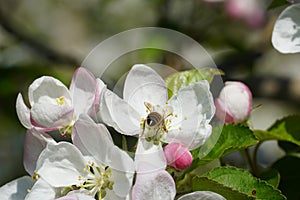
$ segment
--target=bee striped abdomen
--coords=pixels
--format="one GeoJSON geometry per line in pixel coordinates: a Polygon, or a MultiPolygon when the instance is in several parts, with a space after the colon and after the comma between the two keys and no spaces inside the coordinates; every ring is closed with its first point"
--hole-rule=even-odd
{"type": "Polygon", "coordinates": [[[148,126],[153,127],[160,124],[163,120],[163,118],[159,113],[155,112],[150,112],[152,113],[149,113],[147,117],[146,122],[148,126]]]}

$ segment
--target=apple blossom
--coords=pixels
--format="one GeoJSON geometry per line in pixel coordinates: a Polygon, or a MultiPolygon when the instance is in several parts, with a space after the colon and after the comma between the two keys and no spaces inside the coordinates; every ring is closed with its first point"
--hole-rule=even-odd
{"type": "Polygon", "coordinates": [[[81,188],[82,193],[90,195],[92,197],[98,197],[98,199],[115,199],[111,197],[116,197],[120,199],[125,199],[131,188],[134,170],[133,161],[128,155],[113,144],[111,137],[104,125],[100,124],[95,124],[92,120],[88,121],[80,119],[75,122],[72,135],[74,144],[66,142],[60,142],[56,144],[49,143],[46,148],[41,154],[37,163],[37,174],[46,181],[53,187],[66,187],[81,188]]]}
{"type": "Polygon", "coordinates": [[[177,142],[184,145],[189,149],[195,149],[204,143],[211,134],[211,126],[209,123],[214,114],[215,110],[211,93],[209,90],[209,85],[207,81],[201,81],[182,88],[172,98],[168,100],[168,95],[167,88],[163,79],[153,70],[148,66],[139,64],[133,66],[126,78],[123,93],[123,99],[119,98],[116,94],[105,88],[102,90],[100,107],[98,115],[104,123],[115,128],[119,132],[126,135],[139,135],[144,138],[148,142],[157,145],[162,141],[168,143],[173,142],[177,142]]]}
{"type": "Polygon", "coordinates": [[[83,68],[78,68],[74,73],[70,87],[70,91],[63,83],[53,77],[45,76],[37,79],[29,86],[28,95],[30,105],[30,109],[26,105],[21,94],[18,95],[16,105],[17,114],[23,126],[28,129],[35,128],[40,131],[44,132],[47,131],[60,130],[62,134],[70,134],[74,123],[81,113],[92,114],[96,113],[95,107],[98,103],[102,82],[100,79],[96,79],[90,72],[83,68]]]}
{"type": "Polygon", "coordinates": [[[133,186],[132,193],[132,200],[172,200],[175,198],[176,192],[175,184],[173,179],[168,172],[167,172],[163,170],[159,170],[151,173],[145,173],[137,174],[136,179],[135,185],[133,186]]]}
{"type": "Polygon", "coordinates": [[[229,82],[225,82],[225,86],[224,87],[221,91],[219,96],[220,97],[215,100],[216,110],[216,115],[218,118],[226,123],[236,123],[243,122],[248,119],[252,109],[252,94],[250,90],[246,85],[241,82],[237,82],[231,81],[229,82]]]}
{"type": "Polygon", "coordinates": [[[209,191],[198,191],[194,192],[181,196],[178,200],[227,200],[224,197],[216,193],[209,191]]]}
{"type": "Polygon", "coordinates": [[[164,147],[164,154],[168,165],[173,167],[178,170],[183,170],[189,167],[191,164],[193,160],[192,154],[190,152],[186,147],[178,143],[174,142],[175,143],[170,143],[164,147]]]}
{"type": "Polygon", "coordinates": [[[232,18],[244,20],[247,24],[253,27],[257,27],[262,25],[264,23],[265,19],[265,12],[263,8],[263,7],[258,0],[226,0],[225,2],[226,6],[226,10],[227,12],[232,18]]]}

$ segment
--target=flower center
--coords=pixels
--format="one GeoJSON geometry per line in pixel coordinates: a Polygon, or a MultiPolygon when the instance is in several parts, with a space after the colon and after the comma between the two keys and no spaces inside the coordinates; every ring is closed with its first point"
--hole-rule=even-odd
{"type": "Polygon", "coordinates": [[[83,183],[78,187],[84,188],[89,191],[89,195],[93,196],[94,198],[97,194],[98,200],[102,200],[106,195],[106,189],[112,190],[114,182],[111,180],[112,172],[110,168],[108,167],[102,166],[104,165],[97,166],[92,162],[93,163],[89,162],[88,163],[84,169],[84,172],[88,172],[88,174],[86,178],[81,178],[83,177],[79,176],[79,180],[83,180],[83,183]]]}
{"type": "Polygon", "coordinates": [[[56,103],[59,105],[65,105],[65,98],[66,97],[62,96],[58,98],[56,98],[56,103]]]}
{"type": "Polygon", "coordinates": [[[144,104],[146,107],[146,112],[149,113],[146,118],[147,119],[142,119],[141,123],[141,127],[143,131],[142,134],[146,139],[146,141],[151,142],[151,141],[156,145],[158,145],[163,134],[167,133],[166,122],[167,122],[167,118],[172,115],[173,109],[171,106],[167,106],[162,109],[159,105],[155,106],[153,106],[149,103],[145,102],[144,104]]]}

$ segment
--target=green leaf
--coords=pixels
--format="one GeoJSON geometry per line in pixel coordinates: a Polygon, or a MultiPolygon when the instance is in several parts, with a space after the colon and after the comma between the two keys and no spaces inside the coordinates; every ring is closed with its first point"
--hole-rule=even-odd
{"type": "Polygon", "coordinates": [[[203,175],[203,174],[208,172],[214,168],[218,167],[220,166],[220,162],[218,159],[211,162],[205,165],[198,165],[199,159],[195,159],[190,167],[186,170],[182,172],[183,176],[181,180],[178,180],[178,178],[176,178],[176,189],[177,193],[187,193],[192,191],[192,178],[198,175],[203,175]]]}
{"type": "Polygon", "coordinates": [[[198,176],[194,177],[192,182],[194,191],[203,190],[207,190],[215,192],[223,196],[228,200],[254,199],[262,199],[282,200],[286,199],[281,193],[281,192],[266,182],[252,176],[252,174],[247,171],[238,168],[232,167],[220,167],[216,168],[202,176],[198,176]]]}
{"type": "Polygon", "coordinates": [[[279,186],[280,179],[280,175],[278,171],[274,169],[270,169],[270,170],[264,172],[259,175],[259,177],[263,180],[264,180],[276,188],[279,186]]]}
{"type": "Polygon", "coordinates": [[[211,161],[219,158],[226,155],[246,148],[247,147],[254,145],[258,143],[258,141],[251,130],[247,127],[242,125],[228,124],[230,125],[225,125],[221,127],[214,127],[212,135],[205,144],[193,153],[194,155],[197,154],[200,159],[199,164],[205,164],[211,161]],[[216,139],[218,141],[215,143],[216,139]],[[221,135],[219,136],[220,131],[221,135]],[[213,144],[213,148],[211,148],[213,144]]]}
{"type": "Polygon", "coordinates": [[[281,176],[281,180],[279,186],[279,190],[280,188],[285,195],[286,195],[289,200],[299,200],[300,198],[299,182],[300,178],[300,158],[295,156],[285,156],[279,160],[274,163],[272,167],[278,170],[281,176]]]}
{"type": "Polygon", "coordinates": [[[168,93],[169,97],[170,98],[179,91],[180,88],[183,87],[190,85],[190,84],[198,82],[202,80],[206,80],[210,83],[213,79],[215,75],[222,75],[224,74],[221,70],[212,68],[202,68],[204,69],[197,70],[197,69],[180,72],[173,74],[168,77],[167,77],[165,81],[168,89],[168,93]]]}
{"type": "Polygon", "coordinates": [[[299,124],[300,120],[300,116],[289,116],[275,122],[267,131],[257,130],[254,131],[255,136],[260,140],[278,140],[290,142],[300,146],[300,128],[299,124]]]}

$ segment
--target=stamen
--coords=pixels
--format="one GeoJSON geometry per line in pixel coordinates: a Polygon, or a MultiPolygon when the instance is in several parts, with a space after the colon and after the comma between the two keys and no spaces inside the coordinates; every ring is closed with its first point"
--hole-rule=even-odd
{"type": "Polygon", "coordinates": [[[66,97],[62,96],[58,98],[56,98],[56,103],[59,105],[64,105],[65,103],[65,98],[66,97]]]}
{"type": "Polygon", "coordinates": [[[37,172],[35,170],[34,173],[32,177],[33,180],[38,180],[39,176],[37,172]]]}
{"type": "MultiPolygon", "coordinates": [[[[84,189],[88,190],[88,194],[94,197],[98,196],[98,199],[101,199],[105,197],[106,193],[106,189],[108,189],[112,190],[114,182],[111,180],[112,172],[110,168],[100,165],[102,166],[96,166],[94,162],[89,161],[83,171],[88,173],[87,177],[80,186],[80,188],[84,188],[84,189]]],[[[82,176],[77,177],[81,180],[82,180],[82,176]]]]}

